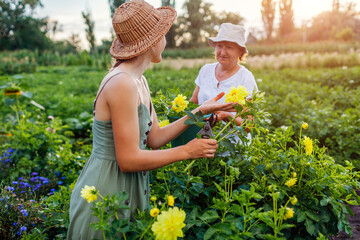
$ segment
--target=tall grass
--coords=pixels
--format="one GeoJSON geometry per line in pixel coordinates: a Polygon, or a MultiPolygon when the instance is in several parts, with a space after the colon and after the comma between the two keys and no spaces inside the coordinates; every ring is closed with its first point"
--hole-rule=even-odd
{"type": "MultiPolygon", "coordinates": [[[[359,56],[360,43],[334,42],[320,42],[322,43],[290,44],[274,44],[270,45],[260,44],[250,44],[248,47],[249,52],[248,65],[257,68],[271,68],[280,69],[290,67],[300,68],[311,67],[316,68],[325,67],[353,66],[360,63],[359,56]]],[[[110,55],[105,53],[99,54],[90,54],[85,51],[77,53],[63,54],[56,52],[45,51],[45,52],[21,50],[12,52],[0,52],[0,74],[13,74],[25,72],[35,72],[37,66],[87,66],[102,69],[108,69],[112,63],[112,59],[110,55]]],[[[191,49],[166,49],[163,53],[163,59],[214,59],[214,49],[210,47],[207,48],[191,49]]]]}

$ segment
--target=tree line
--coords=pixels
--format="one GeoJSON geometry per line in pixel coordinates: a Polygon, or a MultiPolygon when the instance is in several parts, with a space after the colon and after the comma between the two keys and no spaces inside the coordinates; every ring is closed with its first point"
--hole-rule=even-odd
{"type": "MultiPolygon", "coordinates": [[[[294,20],[293,0],[261,0],[261,13],[264,28],[259,31],[250,28],[248,41],[272,42],[293,42],[327,40],[343,40],[347,41],[360,39],[360,23],[359,14],[356,10],[356,3],[352,1],[343,4],[338,0],[333,0],[332,10],[323,12],[304,23],[299,27],[295,27],[294,20]],[[279,25],[275,27],[274,22],[277,10],[280,17],[279,25]]],[[[73,33],[69,39],[60,41],[53,40],[56,33],[61,31],[61,25],[56,21],[47,18],[35,18],[32,13],[35,8],[42,6],[41,0],[1,0],[0,5],[0,51],[24,49],[53,50],[63,53],[76,52],[81,49],[79,34],[73,33]]],[[[207,46],[207,37],[215,36],[221,24],[225,22],[230,22],[236,24],[244,24],[246,19],[236,12],[217,12],[212,9],[212,4],[204,0],[186,0],[183,6],[184,13],[179,16],[167,35],[168,48],[197,48],[207,46]]],[[[95,24],[90,11],[83,12],[81,12],[85,27],[86,38],[89,44],[90,52],[107,52],[112,40],[102,40],[102,44],[96,46],[96,39],[94,31],[95,24]]],[[[118,6],[127,0],[108,0],[111,17],[118,6]]],[[[175,6],[175,0],[161,0],[161,6],[175,6]]]]}

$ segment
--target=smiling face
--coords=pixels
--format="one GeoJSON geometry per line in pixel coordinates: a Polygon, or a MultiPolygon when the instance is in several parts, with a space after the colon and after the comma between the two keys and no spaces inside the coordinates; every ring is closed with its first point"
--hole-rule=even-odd
{"type": "Polygon", "coordinates": [[[237,64],[243,53],[240,48],[236,43],[232,42],[224,41],[219,41],[221,42],[216,42],[215,51],[215,55],[218,62],[223,65],[230,65],[237,64]]]}

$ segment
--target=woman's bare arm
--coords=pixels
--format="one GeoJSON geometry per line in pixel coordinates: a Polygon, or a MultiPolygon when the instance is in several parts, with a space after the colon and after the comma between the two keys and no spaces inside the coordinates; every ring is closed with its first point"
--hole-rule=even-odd
{"type": "Polygon", "coordinates": [[[190,97],[190,101],[195,102],[193,103],[198,104],[198,94],[200,89],[199,86],[196,86],[193,92],[193,94],[191,98],[190,97]]]}
{"type": "Polygon", "coordinates": [[[161,150],[141,150],[139,147],[139,136],[138,115],[137,111],[139,102],[138,92],[135,84],[128,75],[120,75],[117,81],[110,81],[103,90],[106,97],[106,101],[110,110],[112,124],[114,137],[116,156],[119,167],[124,172],[131,172],[155,169],[180,160],[191,159],[205,157],[213,157],[217,147],[217,140],[209,139],[195,139],[188,144],[171,149],[161,150]]]}

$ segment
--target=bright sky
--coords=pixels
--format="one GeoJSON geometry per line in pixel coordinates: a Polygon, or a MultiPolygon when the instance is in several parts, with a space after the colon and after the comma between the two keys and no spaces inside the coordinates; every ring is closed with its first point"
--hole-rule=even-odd
{"type": "MultiPolygon", "coordinates": [[[[110,38],[110,32],[112,28],[108,0],[42,0],[43,8],[36,9],[36,16],[41,17],[47,16],[52,20],[57,20],[62,27],[63,31],[56,34],[55,39],[62,39],[67,38],[73,33],[79,34],[84,43],[84,48],[88,48],[85,39],[85,25],[81,13],[83,11],[90,11],[95,22],[95,36],[99,44],[103,38],[110,38]]],[[[213,10],[218,11],[229,11],[238,13],[246,19],[245,26],[246,29],[256,28],[263,31],[261,16],[261,0],[204,0],[213,4],[213,10]]],[[[296,26],[300,26],[305,20],[309,20],[314,16],[324,11],[331,10],[332,4],[332,0],[293,0],[294,17],[296,26]]],[[[183,13],[182,8],[185,0],[176,0],[176,5],[175,7],[179,14],[183,13]]],[[[146,0],[155,7],[161,7],[161,0],[146,0]]],[[[277,8],[275,26],[279,18],[278,7],[277,8]]],[[[341,0],[339,3],[350,2],[346,0],[341,0]]],[[[360,4],[358,3],[357,8],[360,12],[360,4]]]]}

